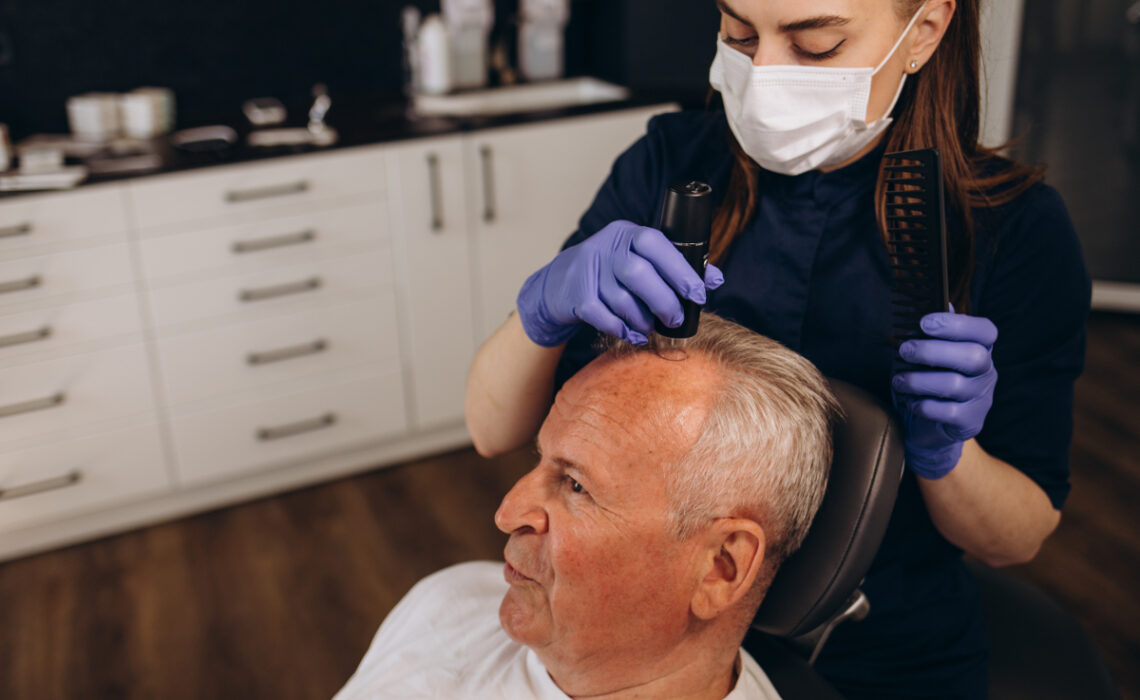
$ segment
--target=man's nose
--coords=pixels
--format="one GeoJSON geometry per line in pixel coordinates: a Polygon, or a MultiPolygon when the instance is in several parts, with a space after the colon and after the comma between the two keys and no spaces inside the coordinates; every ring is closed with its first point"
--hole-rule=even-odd
{"type": "Polygon", "coordinates": [[[504,533],[509,534],[522,530],[528,530],[537,533],[546,533],[548,523],[546,511],[543,506],[543,492],[537,468],[521,478],[504,497],[494,517],[496,526],[504,533]]]}

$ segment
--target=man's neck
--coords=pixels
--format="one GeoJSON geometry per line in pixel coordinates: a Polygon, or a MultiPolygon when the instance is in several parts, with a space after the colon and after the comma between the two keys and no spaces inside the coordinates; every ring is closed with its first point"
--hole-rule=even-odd
{"type": "Polygon", "coordinates": [[[640,660],[626,664],[616,659],[609,659],[602,663],[580,664],[590,667],[582,671],[551,664],[546,666],[551,678],[568,695],[577,700],[631,700],[643,698],[669,698],[677,700],[721,700],[734,689],[739,672],[740,653],[738,646],[726,647],[722,644],[712,645],[691,642],[678,647],[673,652],[649,665],[640,660]]]}

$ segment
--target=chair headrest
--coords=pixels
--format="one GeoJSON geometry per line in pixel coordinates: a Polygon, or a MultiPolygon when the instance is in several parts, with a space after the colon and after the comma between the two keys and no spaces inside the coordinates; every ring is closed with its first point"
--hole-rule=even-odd
{"type": "Polygon", "coordinates": [[[903,473],[904,455],[900,430],[881,403],[861,389],[837,380],[830,380],[831,387],[844,411],[844,417],[836,426],[834,437],[834,458],[824,499],[802,547],[782,564],[753,622],[753,628],[772,635],[791,638],[804,635],[830,619],[861,583],[880,545],[891,515],[903,473]]]}

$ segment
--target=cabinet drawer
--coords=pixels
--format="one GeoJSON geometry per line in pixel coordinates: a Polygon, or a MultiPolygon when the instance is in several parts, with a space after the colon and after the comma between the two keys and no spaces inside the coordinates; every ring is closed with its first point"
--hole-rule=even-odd
{"type": "Polygon", "coordinates": [[[50,444],[32,449],[0,454],[0,532],[9,531],[129,500],[169,488],[170,481],[157,426],[151,424],[128,430],[104,433],[90,438],[50,444]]]}
{"type": "Polygon", "coordinates": [[[238,405],[216,411],[173,418],[172,427],[181,480],[188,483],[225,478],[256,469],[298,462],[396,435],[407,429],[401,373],[393,372],[347,383],[335,384],[270,400],[238,405]]]}
{"type": "Polygon", "coordinates": [[[118,240],[124,240],[127,227],[122,189],[116,187],[91,187],[63,194],[23,196],[0,203],[0,260],[25,255],[27,251],[67,244],[85,239],[111,236],[118,240]]]}
{"type": "Polygon", "coordinates": [[[371,148],[325,154],[276,159],[268,163],[235,165],[197,173],[162,176],[132,183],[129,190],[139,226],[144,229],[220,217],[232,217],[236,220],[251,214],[263,216],[268,212],[294,213],[310,209],[314,203],[347,195],[383,191],[385,180],[383,151],[371,148]]]}
{"type": "Polygon", "coordinates": [[[271,220],[155,238],[144,238],[140,245],[145,275],[151,279],[198,273],[216,274],[227,271],[255,271],[340,255],[347,244],[365,245],[371,242],[387,241],[389,237],[389,219],[386,203],[377,201],[353,206],[307,212],[302,215],[276,218],[271,220]]]}
{"type": "Polygon", "coordinates": [[[392,288],[391,254],[386,248],[354,256],[281,267],[270,270],[177,285],[156,289],[151,293],[152,308],[156,325],[163,327],[205,319],[227,319],[248,321],[263,318],[268,311],[284,312],[326,304],[335,299],[357,298],[361,295],[392,288]]]}
{"type": "Polygon", "coordinates": [[[398,367],[400,362],[394,296],[376,295],[363,301],[322,308],[165,339],[159,344],[164,380],[170,403],[174,405],[246,390],[339,369],[365,366],[398,367]]]}
{"type": "Polygon", "coordinates": [[[9,305],[40,302],[64,295],[83,293],[119,285],[125,291],[129,289],[133,279],[126,244],[115,244],[96,248],[42,256],[0,261],[0,309],[9,305]]]}
{"type": "Polygon", "coordinates": [[[80,425],[152,412],[153,408],[145,351],[141,344],[32,364],[10,367],[0,370],[0,443],[65,429],[80,425]]]}
{"type": "Polygon", "coordinates": [[[140,318],[136,298],[132,295],[121,295],[104,299],[76,302],[61,306],[48,307],[27,311],[0,314],[0,363],[10,358],[39,355],[83,346],[95,342],[120,338],[131,338],[137,341],[137,335],[140,331],[140,318]]]}

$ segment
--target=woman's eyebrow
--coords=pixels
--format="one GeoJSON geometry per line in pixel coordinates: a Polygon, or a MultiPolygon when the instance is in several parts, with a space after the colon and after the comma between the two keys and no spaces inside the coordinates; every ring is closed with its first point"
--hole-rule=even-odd
{"type": "Polygon", "coordinates": [[[826,15],[809,18],[788,23],[781,24],[779,28],[782,33],[791,33],[809,30],[818,29],[840,27],[848,25],[851,19],[835,15],[826,15]]]}
{"type": "Polygon", "coordinates": [[[729,6],[725,0],[716,0],[716,4],[719,10],[730,17],[744,24],[750,24],[750,22],[742,17],[729,6]]]}
{"type": "MultiPolygon", "coordinates": [[[[836,15],[822,15],[780,24],[779,29],[781,33],[791,33],[809,30],[840,27],[850,24],[851,19],[836,15]]],[[[716,0],[716,4],[719,10],[730,17],[744,24],[752,23],[729,6],[726,0],[716,0]]]]}

